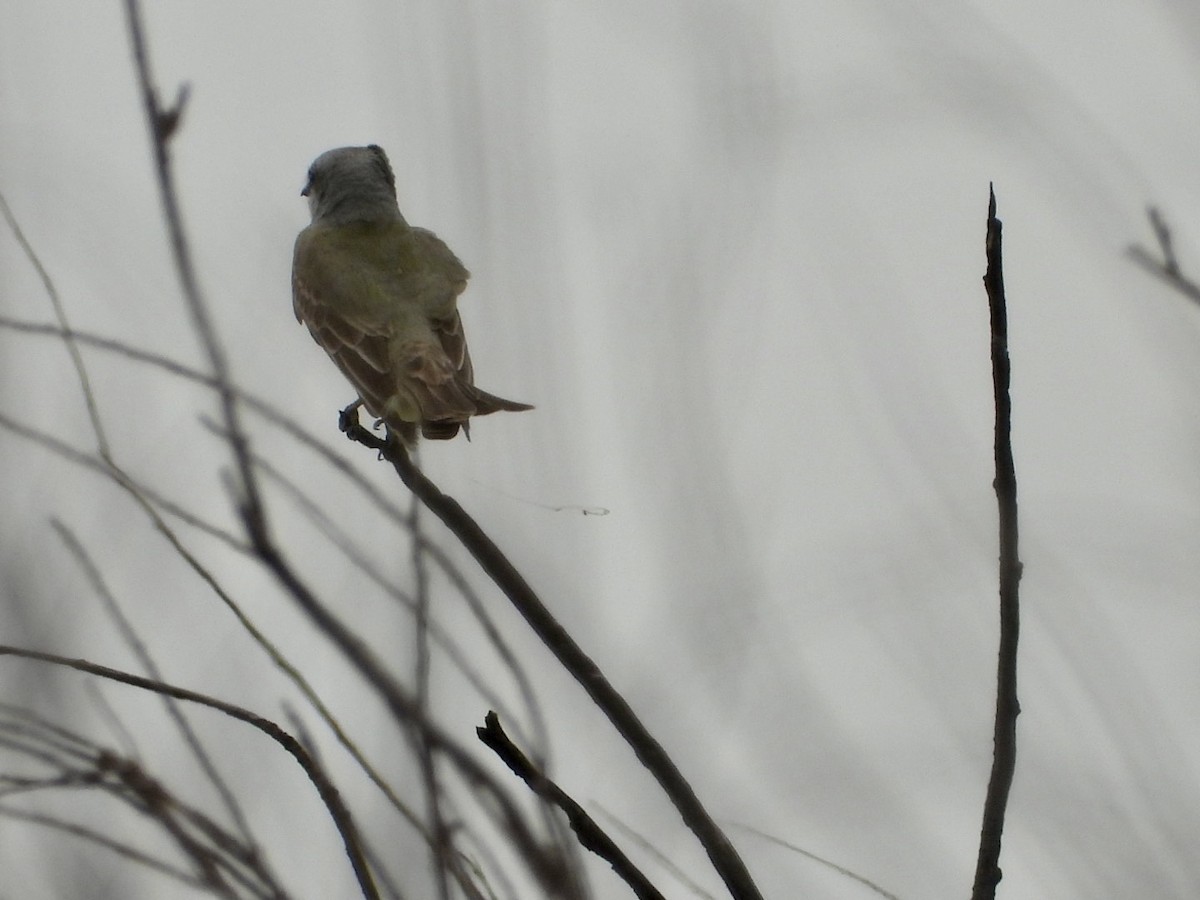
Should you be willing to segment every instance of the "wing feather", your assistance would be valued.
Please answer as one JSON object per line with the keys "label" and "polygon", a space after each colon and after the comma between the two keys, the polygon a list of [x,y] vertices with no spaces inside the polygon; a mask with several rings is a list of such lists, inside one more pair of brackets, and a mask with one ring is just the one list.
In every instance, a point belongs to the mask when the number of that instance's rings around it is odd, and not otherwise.
{"label": "wing feather", "polygon": [[[412,244],[394,243],[391,253],[380,252],[378,240],[364,257],[347,258],[345,251],[338,259],[336,241],[313,250],[313,242],[327,238],[308,229],[298,237],[293,270],[293,311],[357,391],[367,409],[410,443],[419,427],[426,438],[447,439],[466,429],[470,417],[502,410],[524,410],[532,407],[499,398],[475,388],[472,365],[456,301],[470,274],[448,247],[431,232],[406,227],[400,236]],[[365,283],[386,285],[385,302],[369,302],[349,294]],[[341,272],[361,273],[362,267],[375,264],[377,279],[336,277]]]}

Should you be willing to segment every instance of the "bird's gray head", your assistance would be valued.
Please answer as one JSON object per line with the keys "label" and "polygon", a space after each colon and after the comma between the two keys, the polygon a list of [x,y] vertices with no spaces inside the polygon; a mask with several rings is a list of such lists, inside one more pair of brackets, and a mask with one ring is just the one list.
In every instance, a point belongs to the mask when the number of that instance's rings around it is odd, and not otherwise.
{"label": "bird's gray head", "polygon": [[340,223],[359,221],[393,221],[401,218],[397,204],[394,175],[384,149],[375,144],[364,147],[346,147],[330,150],[320,155],[309,168],[307,183],[300,195],[307,197],[313,222]]}

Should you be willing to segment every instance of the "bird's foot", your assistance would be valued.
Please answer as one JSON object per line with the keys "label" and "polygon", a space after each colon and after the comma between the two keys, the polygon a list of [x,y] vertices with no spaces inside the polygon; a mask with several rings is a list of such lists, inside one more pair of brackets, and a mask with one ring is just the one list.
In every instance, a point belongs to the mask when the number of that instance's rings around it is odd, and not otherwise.
{"label": "bird's foot", "polygon": [[341,410],[339,416],[339,429],[344,433],[348,432],[353,428],[360,428],[358,418],[358,410],[362,405],[362,400],[359,399]]}

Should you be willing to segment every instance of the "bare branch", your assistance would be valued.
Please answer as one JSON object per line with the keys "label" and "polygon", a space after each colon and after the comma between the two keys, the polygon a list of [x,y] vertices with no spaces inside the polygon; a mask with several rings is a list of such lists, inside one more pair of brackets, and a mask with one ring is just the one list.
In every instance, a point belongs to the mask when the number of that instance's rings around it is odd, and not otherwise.
{"label": "bare branch", "polygon": [[864,886],[876,894],[889,900],[900,900],[897,896],[887,891],[879,885],[850,869],[792,843],[783,840],[773,835],[747,825],[741,824],[737,826],[761,838],[799,854],[844,876]]}
{"label": "bare branch", "polygon": [[[146,673],[156,681],[164,681],[163,676],[152,656],[106,583],[98,567],[84,546],[69,528],[57,520],[52,520],[52,525],[85,574],[110,617],[115,623],[122,638],[131,649]],[[207,778],[217,792],[243,838],[249,844],[256,845],[249,823],[233,791],[223,777],[178,703],[171,696],[164,695],[163,700],[169,715],[175,723],[186,744]]]}
{"label": "bare branch", "polygon": [[630,706],[548,609],[516,568],[467,512],[415,467],[400,441],[383,441],[359,423],[355,404],[343,411],[338,425],[348,438],[377,451],[390,462],[403,482],[455,535],[507,597],[546,646],[602,710],[657,781],[706,850],[713,865],[735,900],[761,900],[761,895],[741,857],[711,816],[663,747],[654,739]]}
{"label": "bare branch", "polygon": [[999,512],[999,583],[1000,631],[993,763],[986,796],[972,900],[991,900],[1002,877],[999,861],[1006,809],[1016,764],[1016,724],[1020,709],[1017,693],[1017,656],[1019,633],[1019,584],[1022,568],[1018,553],[1017,485],[1011,439],[1010,363],[1008,354],[1006,301],[1003,276],[1001,221],[997,217],[994,191],[990,193],[986,240],[987,267],[984,282],[989,301],[991,324],[991,347],[995,410],[995,488]]}
{"label": "bare branch", "polygon": [[126,0],[125,5],[134,60],[151,140],[164,215],[182,291],[196,331],[213,373],[240,481],[239,501],[244,519],[265,528],[265,519],[257,486],[250,461],[248,440],[241,426],[237,403],[237,394],[232,385],[227,360],[199,285],[184,229],[172,171],[168,145],[178,126],[188,94],[187,88],[181,88],[174,108],[165,108],[160,105],[151,73],[140,8],[139,0]]}
{"label": "bare branch", "polygon": [[59,295],[53,280],[32,245],[26,237],[4,196],[0,193],[0,210],[24,254],[38,274],[62,331],[62,336],[80,382],[89,418],[102,456],[108,457],[109,446],[88,377],[77,343],[71,330]]}
{"label": "bare branch", "polygon": [[72,835],[106,848],[124,858],[165,875],[190,887],[203,890],[206,886],[203,881],[186,872],[147,854],[127,844],[117,841],[98,831],[57,817],[20,810],[6,806],[0,806],[0,817],[44,826],[56,831]]}
{"label": "bare branch", "polygon": [[541,772],[512,742],[504,731],[495,712],[489,712],[485,718],[485,725],[476,729],[479,739],[497,754],[499,758],[539,796],[553,803],[563,810],[582,845],[608,862],[619,877],[629,885],[640,900],[665,900],[661,893],[575,800]]}
{"label": "bare branch", "polygon": [[[49,772],[24,776],[0,775],[3,795],[72,791],[97,791],[120,802],[154,822],[171,839],[192,866],[195,879],[210,893],[233,900],[242,895],[269,900],[286,900],[287,895],[269,869],[255,845],[228,831],[173,793],[145,770],[141,763],[71,733],[20,707],[0,706],[0,745],[14,754],[36,762]],[[41,823],[89,838],[88,827],[46,817]],[[110,839],[100,842],[124,856],[135,859],[146,856],[130,846]]]}
{"label": "bare branch", "polygon": [[1139,245],[1132,245],[1126,250],[1129,257],[1144,270],[1161,280],[1181,294],[1200,305],[1200,284],[1183,274],[1174,250],[1172,233],[1163,216],[1157,208],[1151,206],[1146,212],[1158,246],[1158,256]]}
{"label": "bare branch", "polygon": [[217,710],[230,717],[253,726],[281,745],[302,767],[324,802],[341,836],[364,897],[370,900],[380,899],[363,855],[361,840],[348,808],[344,805],[338,792],[320,765],[295,738],[271,721],[246,709],[201,693],[82,660],[8,646],[0,644],[0,656],[11,656],[50,663]]}

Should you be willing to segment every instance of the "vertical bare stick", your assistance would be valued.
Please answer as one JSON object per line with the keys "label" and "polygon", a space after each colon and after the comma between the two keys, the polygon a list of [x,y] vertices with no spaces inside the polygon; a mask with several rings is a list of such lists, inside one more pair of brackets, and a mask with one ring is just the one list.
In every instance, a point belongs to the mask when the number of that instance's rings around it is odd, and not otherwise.
{"label": "vertical bare stick", "polygon": [[990,186],[986,242],[987,267],[984,282],[989,302],[991,326],[991,348],[995,409],[995,482],[999,516],[999,573],[1000,633],[993,764],[986,796],[972,900],[991,900],[1002,877],[999,861],[1006,808],[1016,763],[1016,723],[1020,710],[1017,694],[1017,657],[1019,630],[1019,584],[1022,566],[1018,554],[1017,486],[1011,439],[1010,362],[1008,352],[1006,299],[1003,279],[1000,219],[996,218],[996,198]]}

